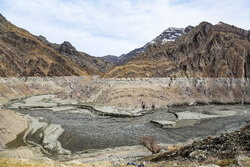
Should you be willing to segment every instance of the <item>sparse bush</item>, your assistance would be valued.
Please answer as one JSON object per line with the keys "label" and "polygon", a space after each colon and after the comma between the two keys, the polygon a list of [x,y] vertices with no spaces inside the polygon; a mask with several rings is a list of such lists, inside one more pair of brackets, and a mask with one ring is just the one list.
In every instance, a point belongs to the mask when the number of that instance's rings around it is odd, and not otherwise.
{"label": "sparse bush", "polygon": [[210,134],[209,136],[208,134],[207,139],[212,139],[213,138]]}
{"label": "sparse bush", "polygon": [[167,150],[171,151],[171,152],[179,150],[183,148],[184,146],[184,144],[182,143],[178,143],[176,144],[175,144],[167,146]]}
{"label": "sparse bush", "polygon": [[139,145],[140,144],[144,146],[150,151],[154,154],[159,153],[161,151],[161,147],[160,147],[156,144],[155,137],[151,136],[150,137],[142,136],[139,141]]}

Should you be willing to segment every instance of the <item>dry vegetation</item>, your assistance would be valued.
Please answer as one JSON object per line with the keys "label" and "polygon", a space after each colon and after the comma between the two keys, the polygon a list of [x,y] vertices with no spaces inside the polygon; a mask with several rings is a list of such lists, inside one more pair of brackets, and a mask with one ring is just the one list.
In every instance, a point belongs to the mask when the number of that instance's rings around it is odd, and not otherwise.
{"label": "dry vegetation", "polygon": [[161,147],[156,144],[156,141],[154,136],[148,136],[150,137],[144,136],[140,138],[139,143],[140,144],[144,146],[150,151],[153,153],[151,154],[155,154],[160,152],[161,151]]}
{"label": "dry vegetation", "polygon": [[19,28],[9,22],[0,14],[0,24],[1,22],[0,31],[0,61],[1,59],[0,68],[0,77],[21,76],[56,76],[87,75],[87,73],[83,70],[76,64],[65,57],[53,49],[48,47],[45,45],[26,30]]}

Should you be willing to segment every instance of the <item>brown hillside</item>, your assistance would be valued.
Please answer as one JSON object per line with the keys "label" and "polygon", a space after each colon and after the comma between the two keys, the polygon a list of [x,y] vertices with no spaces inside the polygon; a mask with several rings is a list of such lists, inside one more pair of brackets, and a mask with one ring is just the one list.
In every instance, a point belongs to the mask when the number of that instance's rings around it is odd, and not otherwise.
{"label": "brown hillside", "polygon": [[88,74],[77,65],[63,56],[59,53],[53,49],[48,47],[38,40],[31,34],[27,31],[23,29],[17,27],[9,22],[0,14],[0,77],[7,77],[16,76],[14,77],[23,76],[68,76],[77,75],[75,76],[84,75]]}
{"label": "brown hillside", "polygon": [[205,22],[203,22],[197,26],[174,42],[168,42],[162,45],[154,46],[149,47],[146,51],[138,56],[133,60],[122,66],[115,67],[103,76],[107,78],[112,77],[188,77],[220,77],[225,78],[229,77],[238,78],[245,78],[250,77],[250,32],[224,23],[220,23],[215,25]]}
{"label": "brown hillside", "polygon": [[102,58],[91,56],[83,52],[77,51],[75,47],[71,45],[71,43],[66,41],[61,44],[57,44],[49,42],[46,38],[40,35],[35,37],[48,46],[54,49],[64,56],[66,57],[77,64],[82,68],[90,75],[101,75],[113,66],[112,64],[102,59]]}

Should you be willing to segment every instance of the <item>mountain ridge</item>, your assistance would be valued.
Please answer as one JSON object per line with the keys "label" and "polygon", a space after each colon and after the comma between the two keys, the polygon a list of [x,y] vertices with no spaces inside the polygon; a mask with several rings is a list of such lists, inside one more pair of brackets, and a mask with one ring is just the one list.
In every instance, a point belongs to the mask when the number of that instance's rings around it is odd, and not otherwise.
{"label": "mountain ridge", "polygon": [[70,42],[66,41],[65,41],[61,44],[52,43],[47,40],[44,36],[38,35],[40,36],[36,36],[36,38],[48,46],[54,49],[64,56],[66,57],[77,64],[86,71],[90,75],[100,75],[107,71],[108,70],[113,66],[112,64],[98,57],[95,57],[83,52],[77,51],[76,49]]}
{"label": "mountain ridge", "polygon": [[[103,57],[94,57],[82,52],[77,51],[71,43],[66,41],[61,44],[50,43],[44,36],[35,36],[25,30],[15,26],[0,14],[0,76],[5,77],[16,76],[58,76],[101,75],[105,78],[136,77],[208,77],[231,78],[249,78],[250,74],[250,31],[221,22],[215,25],[204,21],[195,27],[189,26],[185,28],[169,28],[154,39],[143,46],[132,51],[125,55],[118,57],[110,55]],[[123,65],[116,62],[121,62],[126,63]]]}
{"label": "mountain ridge", "polygon": [[149,47],[153,45],[159,45],[163,44],[167,42],[172,42],[179,38],[182,35],[190,31],[190,30],[194,27],[189,25],[185,28],[180,28],[170,27],[165,30],[159,35],[149,42],[148,42],[143,46],[139,48],[137,48],[131,51],[126,54],[122,54],[121,56],[109,57],[101,57],[105,60],[112,63],[117,66],[123,65],[135,58],[138,55],[142,53]]}
{"label": "mountain ridge", "polygon": [[205,77],[246,78],[250,77],[250,36],[250,32],[222,22],[216,25],[213,25],[207,22],[202,22],[186,34],[181,36],[174,42],[168,43],[158,46],[152,46],[128,63],[122,66],[118,66],[108,72],[103,76],[106,78],[113,77],[117,78],[124,77]]}
{"label": "mountain ridge", "polygon": [[25,30],[16,26],[11,23],[1,14],[0,17],[0,77],[8,77],[31,76],[73,76],[71,75],[80,76],[88,76],[87,72],[82,69],[82,68],[53,49],[48,47],[38,40],[32,34]]}

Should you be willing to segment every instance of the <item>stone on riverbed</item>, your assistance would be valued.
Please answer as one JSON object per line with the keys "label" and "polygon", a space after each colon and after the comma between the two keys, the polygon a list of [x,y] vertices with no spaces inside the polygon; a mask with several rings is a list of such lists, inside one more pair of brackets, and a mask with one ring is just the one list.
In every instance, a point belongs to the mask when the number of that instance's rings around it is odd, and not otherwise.
{"label": "stone on riverbed", "polygon": [[173,121],[159,120],[152,120],[151,122],[155,124],[156,124],[162,128],[175,128],[177,123]]}
{"label": "stone on riverbed", "polygon": [[183,111],[185,112],[176,112],[176,116],[177,115],[179,120],[188,119],[195,120],[195,119],[199,120],[200,119],[212,118],[221,117],[218,115],[211,115],[200,113],[188,111]]}
{"label": "stone on riverbed", "polygon": [[162,128],[179,128],[184,127],[193,126],[197,123],[202,119],[204,119],[220,117],[219,115],[211,115],[199,113],[195,112],[186,111],[182,112],[176,112],[175,114],[177,115],[177,119],[176,121],[162,120],[152,120],[151,122],[161,127]]}

